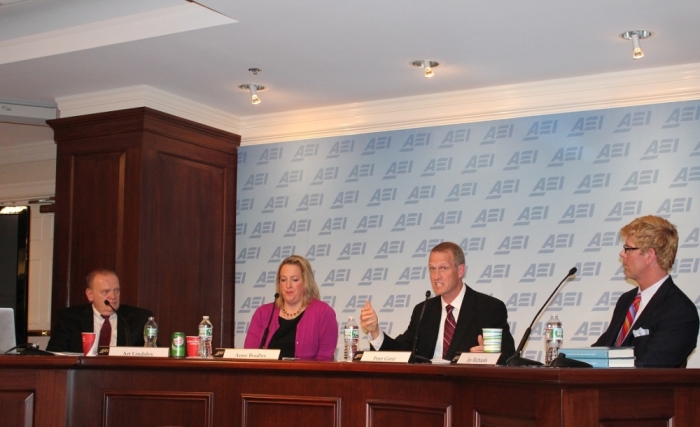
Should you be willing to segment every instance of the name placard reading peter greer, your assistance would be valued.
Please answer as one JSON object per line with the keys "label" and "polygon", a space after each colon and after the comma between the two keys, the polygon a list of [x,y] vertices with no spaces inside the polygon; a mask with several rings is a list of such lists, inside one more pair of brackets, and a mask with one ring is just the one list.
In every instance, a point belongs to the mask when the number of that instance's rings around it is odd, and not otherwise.
{"label": "name placard reading peter greer", "polygon": [[223,359],[235,359],[258,360],[279,360],[280,349],[233,349],[229,348],[224,351]]}
{"label": "name placard reading peter greer", "polygon": [[408,363],[410,358],[411,352],[403,352],[381,351],[365,351],[362,356],[361,361],[364,362],[394,363]]}

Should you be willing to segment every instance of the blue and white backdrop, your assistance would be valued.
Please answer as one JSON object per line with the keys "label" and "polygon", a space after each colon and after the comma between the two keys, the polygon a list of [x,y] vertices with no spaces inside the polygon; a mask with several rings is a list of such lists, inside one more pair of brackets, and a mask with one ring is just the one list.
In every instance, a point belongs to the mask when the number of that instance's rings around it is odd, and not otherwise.
{"label": "blue and white backdrop", "polygon": [[[542,361],[544,347],[543,326],[552,314],[558,314],[564,325],[566,346],[589,346],[606,328],[618,297],[633,286],[625,280],[618,254],[620,250],[619,229],[637,216],[652,214],[668,218],[679,229],[680,246],[671,276],[700,308],[700,101],[692,101],[393,131],[244,147],[239,150],[236,255],[236,346],[241,347],[254,310],[273,298],[276,269],[281,259],[297,253],[311,260],[323,299],[335,309],[340,328],[350,315],[356,317],[367,299],[377,310],[383,330],[394,337],[405,330],[413,307],[431,287],[427,270],[428,253],[434,245],[445,240],[457,242],[466,252],[467,270],[464,281],[471,287],[503,300],[508,308],[511,331],[517,344],[536,311],[572,266],[579,269],[574,279],[565,284],[536,324],[524,356]],[[693,356],[688,366],[700,368],[700,356]]]}

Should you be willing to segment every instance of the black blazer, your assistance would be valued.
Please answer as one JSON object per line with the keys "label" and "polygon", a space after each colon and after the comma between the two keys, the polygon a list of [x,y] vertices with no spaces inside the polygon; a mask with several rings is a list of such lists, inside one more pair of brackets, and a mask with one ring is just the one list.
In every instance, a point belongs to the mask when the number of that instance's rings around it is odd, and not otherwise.
{"label": "black blazer", "polygon": [[[688,357],[696,346],[700,322],[696,306],[674,283],[670,276],[656,292],[633,325],[632,330],[628,335],[622,345],[627,346],[634,346],[635,359],[635,367],[684,367]],[[619,297],[608,328],[592,346],[614,346],[628,309],[638,292],[637,287]],[[649,331],[648,335],[636,337],[632,332],[641,328]]]}
{"label": "black blazer", "polygon": [[[466,291],[457,322],[453,339],[447,353],[447,359],[452,359],[457,352],[468,352],[473,347],[478,345],[478,336],[482,334],[482,328],[503,328],[502,345],[502,352],[498,363],[503,364],[515,351],[514,341],[507,322],[507,310],[503,302],[495,298],[476,291],[465,285]],[[416,305],[413,311],[408,329],[402,334],[393,339],[386,334],[380,351],[412,351],[413,340],[418,327],[418,323],[423,305],[427,304],[421,325],[416,351],[418,355],[429,359],[433,358],[439,332],[442,307],[441,298],[438,296]]]}
{"label": "black blazer", "polygon": [[[94,325],[92,304],[84,304],[59,310],[56,325],[52,332],[46,351],[82,353],[82,332],[93,332]],[[129,346],[144,346],[143,327],[152,313],[148,310],[121,304],[118,311],[117,332],[117,346],[127,346],[127,323],[130,335]]]}

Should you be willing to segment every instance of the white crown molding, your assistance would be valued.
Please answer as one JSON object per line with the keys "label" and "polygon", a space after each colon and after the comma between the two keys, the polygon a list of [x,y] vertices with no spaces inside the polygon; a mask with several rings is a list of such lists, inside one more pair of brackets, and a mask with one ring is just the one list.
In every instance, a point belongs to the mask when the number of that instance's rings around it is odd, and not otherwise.
{"label": "white crown molding", "polygon": [[6,184],[0,184],[0,203],[12,202],[39,198],[43,198],[55,195],[55,180],[44,180],[42,181],[38,181],[22,183]]}
{"label": "white crown molding", "polygon": [[621,72],[444,93],[341,105],[271,114],[239,117],[148,86],[137,86],[95,93],[56,98],[61,117],[66,117],[145,106],[200,123],[241,135],[243,145],[249,145],[405,129],[590,110],[700,99],[700,63]]}
{"label": "white crown molding", "polygon": [[274,114],[241,117],[242,145],[248,145],[404,129],[579,111],[700,99],[700,63],[677,66],[612,73],[454,92],[333,106]]}
{"label": "white crown molding", "polygon": [[59,113],[61,118],[111,111],[142,107],[147,107],[199,123],[237,134],[240,134],[240,119],[236,116],[191,100],[145,85],[141,85],[111,90],[56,98]]}
{"label": "white crown molding", "polygon": [[41,141],[43,142],[27,143],[19,145],[0,147],[0,166],[5,165],[26,163],[39,161],[52,160],[56,160],[56,146],[54,141]]}
{"label": "white crown molding", "polygon": [[230,18],[204,7],[189,2],[179,5],[86,24],[3,41],[0,41],[0,64],[10,63],[93,48],[149,38],[237,22]]}

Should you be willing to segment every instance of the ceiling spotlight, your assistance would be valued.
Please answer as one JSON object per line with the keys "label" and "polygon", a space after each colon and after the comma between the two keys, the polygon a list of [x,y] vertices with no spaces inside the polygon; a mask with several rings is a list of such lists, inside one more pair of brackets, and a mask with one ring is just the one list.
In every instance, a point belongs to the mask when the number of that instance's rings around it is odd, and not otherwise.
{"label": "ceiling spotlight", "polygon": [[419,67],[424,68],[424,77],[432,77],[434,74],[433,68],[439,66],[438,62],[430,60],[417,60],[412,62],[409,64],[415,67]]}
{"label": "ceiling spotlight", "polygon": [[251,84],[243,84],[239,86],[239,88],[245,90],[249,90],[251,95],[252,104],[255,105],[261,103],[261,99],[257,96],[257,91],[263,90],[266,88],[265,87],[261,85]]}
{"label": "ceiling spotlight", "polygon": [[622,33],[620,36],[622,39],[631,40],[633,44],[633,59],[640,59],[644,57],[644,54],[641,48],[640,44],[640,40],[648,38],[653,35],[650,31],[644,30],[633,30]]}

